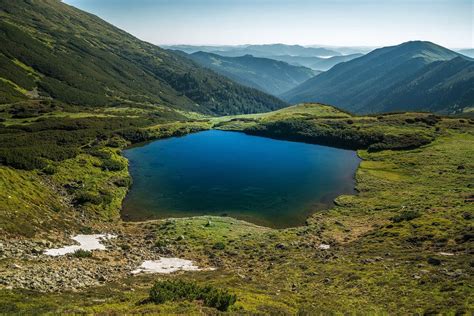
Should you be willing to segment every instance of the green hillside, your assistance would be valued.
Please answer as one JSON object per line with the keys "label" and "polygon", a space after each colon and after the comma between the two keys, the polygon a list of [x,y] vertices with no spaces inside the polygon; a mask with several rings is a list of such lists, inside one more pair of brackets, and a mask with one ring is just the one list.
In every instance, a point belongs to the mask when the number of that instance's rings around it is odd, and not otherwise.
{"label": "green hillside", "polygon": [[16,1],[0,0],[0,42],[0,79],[1,103],[8,103],[31,99],[49,98],[69,104],[93,106],[115,106],[119,105],[142,106],[157,105],[211,114],[250,113],[280,108],[286,105],[282,101],[256,90],[244,87],[201,67],[178,55],[137,39],[96,17],[55,0],[35,1]]}
{"label": "green hillside", "polygon": [[203,52],[197,52],[187,56],[202,66],[203,66],[211,69],[235,81],[253,88],[259,89],[270,94],[277,95],[285,92],[293,88],[317,74],[317,73],[308,68],[300,66],[293,66],[283,62],[267,58],[261,58],[248,55],[237,57],[226,57],[215,54]]}
{"label": "green hillside", "polygon": [[[150,115],[136,110],[116,111],[101,108],[79,113],[38,113],[34,122],[21,123],[2,112],[3,125],[12,126],[19,142],[30,137],[30,144],[48,136],[54,145],[60,135],[70,148],[80,151],[76,157],[43,158],[49,165],[44,169],[24,170],[4,165],[0,166],[0,259],[0,314],[70,313],[101,314],[151,313],[156,314],[218,314],[212,300],[191,299],[194,289],[208,288],[237,296],[227,311],[233,314],[350,314],[356,311],[365,314],[468,314],[473,309],[472,292],[472,202],[474,121],[463,118],[443,117],[427,113],[401,113],[372,116],[354,116],[330,106],[315,104],[303,104],[267,113],[175,121],[171,118],[161,122],[137,121],[132,116]],[[332,209],[326,210],[315,209],[304,225],[286,229],[272,229],[225,217],[205,216],[131,223],[120,220],[120,205],[131,182],[127,163],[120,150],[132,142],[184,134],[210,128],[237,131],[263,136],[322,144],[329,142],[344,148],[357,148],[362,161],[356,173],[357,194],[338,196]],[[51,258],[40,253],[45,249],[70,244],[69,236],[76,233],[107,233],[118,235],[107,243],[107,251],[93,251],[87,256],[74,255]],[[204,268],[212,267],[216,270],[180,272],[170,274],[130,275],[143,259],[174,257],[192,260]],[[156,280],[185,282],[163,301],[149,299]],[[16,143],[1,140],[0,145],[15,148]],[[134,128],[123,128],[132,122]],[[163,289],[173,290],[172,285]]]}
{"label": "green hillside", "polygon": [[[472,315],[474,310],[474,95],[474,61],[430,42],[410,42],[377,50],[356,59],[335,65],[328,71],[306,81],[284,95],[291,101],[317,99],[344,107],[308,102],[291,106],[277,98],[246,85],[277,90],[308,75],[308,69],[256,57],[226,58],[210,54],[198,54],[225,76],[204,67],[184,55],[143,42],[92,15],[55,0],[0,0],[0,315],[302,315]],[[283,141],[285,155],[254,143],[250,152],[240,141],[228,141],[238,152],[249,157],[251,170],[225,164],[216,152],[226,153],[224,146],[214,151],[207,142],[186,144],[188,150],[169,155],[169,160],[188,159],[198,165],[173,169],[161,158],[168,154],[161,150],[150,152],[158,160],[144,161],[144,178],[131,176],[137,160],[123,151],[159,139],[178,137],[207,130],[238,132],[254,136],[341,148],[341,154],[358,155],[359,166],[340,178],[355,190],[328,200],[329,204],[310,203],[302,225],[278,229],[231,218],[227,204],[214,215],[132,221],[122,211],[128,191],[139,181],[153,189],[148,197],[168,198],[162,187],[150,186],[151,168],[162,168],[180,183],[184,173],[199,171],[198,178],[206,179],[206,171],[223,165],[211,178],[236,184],[236,180],[229,171],[262,176],[275,175],[286,184],[298,186],[306,179],[292,181],[279,162],[298,166],[303,163],[320,164],[325,151],[301,156]],[[237,201],[262,192],[273,215],[275,199],[286,200],[291,195],[275,186],[263,191],[253,179]],[[311,49],[295,45],[244,45],[258,52],[313,54],[329,52],[322,48]],[[226,189],[212,183],[211,197],[196,195],[208,204],[214,204],[217,192],[227,195],[235,188]],[[77,235],[84,235],[102,247],[78,249]],[[177,186],[177,198],[185,199],[198,183],[189,180],[189,190]],[[49,251],[72,246],[73,252],[53,257]],[[255,161],[277,163],[271,171],[262,170]],[[194,146],[199,146],[211,160],[201,160]],[[324,173],[313,174],[303,169],[301,173],[327,180]],[[231,160],[243,162],[233,151],[225,154]],[[158,265],[157,271],[143,271],[143,265]],[[350,112],[391,112],[364,115]],[[288,161],[287,154],[304,159]],[[344,163],[336,166],[346,173]],[[460,114],[446,115],[426,111]]]}
{"label": "green hillside", "polygon": [[455,113],[469,110],[474,108],[474,61],[468,60],[462,57],[457,57],[451,60],[435,62],[429,64],[418,72],[393,86],[389,92],[385,92],[375,98],[374,103],[378,104],[377,109],[381,106],[383,112],[399,110],[401,104],[413,104],[412,109],[420,109],[434,112]]}
{"label": "green hillside", "polygon": [[[465,108],[472,106],[474,101],[464,89],[472,80],[472,73],[454,65],[459,62],[453,62],[453,68],[448,72],[441,71],[434,73],[433,68],[439,64],[429,65],[434,62],[448,61],[461,55],[429,42],[414,41],[395,46],[378,49],[362,57],[337,65],[328,71],[303,83],[299,86],[281,96],[289,102],[316,101],[335,105],[347,110],[357,113],[374,113],[389,110],[433,110],[446,113],[458,112]],[[432,103],[437,90],[442,91],[442,86],[448,84],[450,92]],[[424,82],[410,91],[410,82]],[[457,73],[453,73],[453,69],[457,69]]]}

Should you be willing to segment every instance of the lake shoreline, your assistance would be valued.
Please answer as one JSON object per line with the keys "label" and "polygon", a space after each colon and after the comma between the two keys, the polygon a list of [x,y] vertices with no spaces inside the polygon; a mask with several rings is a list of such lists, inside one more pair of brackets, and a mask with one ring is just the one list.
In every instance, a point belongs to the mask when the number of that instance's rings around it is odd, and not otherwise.
{"label": "lake shoreline", "polygon": [[[137,185],[133,173],[135,171],[129,171],[132,178],[132,185],[124,200],[124,204],[129,210],[125,209],[122,205],[121,215],[121,219],[125,221],[130,221],[134,222],[138,221],[158,219],[163,219],[171,217],[185,217],[201,215],[204,216],[208,215],[215,216],[229,216],[269,227],[279,229],[299,226],[304,224],[307,218],[311,216],[315,212],[327,210],[331,209],[334,205],[334,201],[339,195],[357,194],[356,185],[355,174],[359,165],[361,160],[357,152],[346,149],[339,149],[328,146],[312,144],[302,144],[301,142],[284,140],[278,140],[280,143],[295,149],[299,146],[311,148],[316,148],[313,150],[325,150],[330,152],[326,153],[332,155],[335,150],[340,151],[340,150],[344,151],[344,155],[351,153],[354,153],[357,160],[356,165],[354,170],[348,171],[343,175],[344,181],[344,186],[336,189],[335,192],[327,192],[319,196],[317,199],[311,198],[312,202],[311,201],[312,206],[307,206],[304,217],[302,216],[298,223],[290,225],[276,225],[270,222],[250,215],[246,215],[245,212],[236,212],[222,211],[217,213],[204,211],[187,213],[187,214],[178,215],[178,213],[166,213],[159,216],[149,210],[145,211],[146,207],[138,206],[136,199],[132,202],[129,200],[133,191],[137,189]],[[197,133],[193,133],[195,140],[205,134],[230,135],[233,137],[239,137],[235,141],[242,141],[240,138],[246,139],[246,137],[250,137],[253,141],[264,142],[268,142],[269,140],[276,141],[264,136],[252,135],[244,136],[246,133],[239,131],[228,131],[212,130],[202,131]],[[162,142],[163,139],[153,141],[139,144],[139,146],[128,147],[126,150],[142,150],[148,152],[155,142]],[[170,144],[177,141],[181,142],[186,141],[186,139],[189,135],[174,137],[164,139],[165,142]],[[154,161],[153,164],[157,164],[159,168],[164,168],[163,166],[167,164],[166,159],[159,161],[153,157]],[[142,181],[141,186],[149,181],[154,181],[149,178],[142,178],[138,180]],[[143,164],[144,160],[149,159],[144,157],[136,158],[139,164]],[[245,152],[245,147],[239,143],[239,151]],[[211,146],[208,141],[202,145],[207,147],[207,151],[209,146]],[[126,153],[123,155],[129,160],[129,164],[132,163]],[[196,150],[200,149],[195,147],[193,155],[196,156]],[[279,165],[279,171],[281,172],[283,166]],[[263,207],[257,207],[259,211],[265,208]],[[293,150],[288,150],[294,153],[291,155],[296,155]],[[229,202],[225,202],[224,205],[228,206]],[[316,157],[317,161],[322,158],[318,156],[319,158]],[[140,216],[135,213],[140,211]],[[294,210],[296,207],[288,207]],[[149,172],[154,172],[151,168]],[[251,182],[255,184],[257,180]],[[129,208],[132,204],[133,209]],[[188,147],[191,145],[187,144],[185,145]],[[225,144],[221,146],[225,148]],[[249,165],[253,163],[249,161]],[[312,145],[310,147],[305,145]],[[291,157],[288,159],[295,159]],[[197,169],[194,166],[193,169]],[[182,170],[180,168],[176,170]],[[151,193],[146,196],[150,196]],[[265,194],[266,197],[269,194]],[[130,166],[129,168],[135,167]]]}

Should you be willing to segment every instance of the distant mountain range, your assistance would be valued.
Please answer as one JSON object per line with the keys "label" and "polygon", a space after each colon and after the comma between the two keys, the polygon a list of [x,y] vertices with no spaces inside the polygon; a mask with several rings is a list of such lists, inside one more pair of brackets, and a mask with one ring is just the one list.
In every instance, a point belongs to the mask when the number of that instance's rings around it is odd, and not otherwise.
{"label": "distant mountain range", "polygon": [[183,51],[189,54],[200,51],[209,52],[228,57],[237,57],[247,55],[252,55],[256,57],[265,57],[282,55],[299,56],[311,57],[318,56],[328,57],[333,56],[340,55],[342,54],[329,48],[317,47],[306,47],[299,45],[273,44],[265,44],[261,45],[248,45],[226,46],[199,46],[185,45],[163,46],[164,48]]}
{"label": "distant mountain range", "polygon": [[324,71],[328,70],[334,66],[339,63],[344,62],[363,56],[363,54],[356,53],[358,54],[335,56],[327,58],[317,57],[305,57],[284,55],[278,56],[272,56],[273,59],[283,61],[288,63],[292,65],[301,66],[307,67],[317,71]]}
{"label": "distant mountain range", "polygon": [[[122,105],[135,107],[158,106],[218,115],[263,112],[285,107],[289,104],[266,93],[281,94],[282,98],[292,103],[311,101],[332,104],[356,113],[369,113],[405,110],[423,110],[447,113],[457,113],[474,106],[474,61],[468,57],[470,50],[462,50],[463,55],[429,42],[418,41],[377,49],[363,56],[359,54],[345,55],[333,48],[278,44],[229,46],[202,46],[207,50],[218,50],[219,54],[197,52],[189,56],[144,42],[96,17],[56,0],[29,1],[25,0],[12,1],[0,0],[0,104],[19,102],[34,99],[51,99],[68,104],[90,106],[115,106]],[[192,51],[195,46],[179,46],[184,51]],[[314,71],[308,68],[328,70],[316,76]]]}
{"label": "distant mountain range", "polygon": [[237,57],[226,57],[211,53],[201,52],[197,52],[186,56],[199,64],[244,85],[255,88],[274,95],[280,94],[293,88],[319,73],[308,68],[300,66],[294,66],[284,62],[266,58],[261,58],[248,55]]}
{"label": "distant mountain range", "polygon": [[[249,55],[256,57],[267,58],[286,62],[292,65],[305,67],[320,71],[326,71],[338,63],[350,60],[362,56],[362,52],[367,52],[368,48],[360,48],[340,47],[335,49],[323,47],[306,47],[298,45],[272,44],[264,45],[248,45],[226,46],[198,46],[186,45],[164,46],[165,48],[182,51],[186,53],[191,54],[201,51],[227,57],[239,57]],[[343,52],[350,52],[349,54],[341,53]]]}
{"label": "distant mountain range", "polygon": [[462,54],[471,58],[474,58],[474,49],[472,48],[470,49],[462,49],[457,51]]}
{"label": "distant mountain range", "polygon": [[50,98],[68,104],[91,106],[162,106],[211,114],[232,114],[268,111],[287,106],[284,102],[263,92],[239,84],[209,70],[180,55],[142,41],[94,16],[56,0],[29,1],[23,0],[14,1],[0,0],[0,103],[11,103],[34,98]]}
{"label": "distant mountain range", "polygon": [[445,113],[457,113],[474,106],[474,61],[460,54],[430,42],[413,41],[394,46],[377,49],[363,56],[347,62],[338,64],[329,70],[305,82],[286,93],[282,94],[282,98],[292,103],[316,101],[335,105],[349,111],[357,113],[372,113],[389,111],[412,110],[434,111]]}

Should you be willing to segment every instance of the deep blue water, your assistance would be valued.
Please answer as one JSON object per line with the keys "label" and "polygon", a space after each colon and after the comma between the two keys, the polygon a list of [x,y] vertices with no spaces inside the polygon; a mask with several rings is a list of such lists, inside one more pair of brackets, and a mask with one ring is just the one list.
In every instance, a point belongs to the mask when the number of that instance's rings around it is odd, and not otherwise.
{"label": "deep blue water", "polygon": [[242,133],[218,131],[212,130],[189,135],[182,137],[159,140],[125,150],[124,155],[129,159],[133,185],[124,202],[122,214],[125,219],[138,220],[153,218],[180,217],[195,215],[226,215],[273,227],[289,227],[303,224],[306,218],[314,211],[331,205],[334,198],[343,193],[354,193],[354,175],[360,161],[355,152],[323,146],[278,140],[247,135]]}

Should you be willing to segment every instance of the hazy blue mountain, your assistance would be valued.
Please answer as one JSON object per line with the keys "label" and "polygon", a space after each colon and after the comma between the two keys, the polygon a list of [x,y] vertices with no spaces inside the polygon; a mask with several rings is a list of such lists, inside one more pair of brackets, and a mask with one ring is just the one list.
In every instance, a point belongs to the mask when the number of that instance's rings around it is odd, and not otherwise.
{"label": "hazy blue mountain", "polygon": [[25,0],[0,0],[0,103],[8,103],[35,98],[50,98],[69,104],[93,106],[111,106],[123,104],[134,106],[158,105],[213,114],[231,114],[267,111],[287,106],[284,102],[260,91],[243,86],[198,65],[190,60],[172,52],[142,41],[94,16],[56,0],[29,1]]}
{"label": "hazy blue mountain", "polygon": [[380,47],[370,46],[328,46],[314,45],[315,48],[316,47],[322,47],[339,52],[339,53],[344,55],[361,54],[366,54]]}
{"label": "hazy blue mountain", "polygon": [[[394,46],[377,49],[359,58],[339,64],[282,95],[284,99],[292,103],[314,101],[332,104],[356,113],[371,113],[389,110],[421,110],[435,107],[437,112],[452,112],[454,108],[467,107],[474,103],[474,99],[469,99],[469,92],[461,91],[464,86],[472,80],[469,66],[468,71],[462,71],[458,63],[464,60],[458,60],[443,65],[439,62],[448,61],[461,55],[431,42],[413,41]],[[429,104],[422,98],[439,96],[440,91],[444,91],[447,94],[433,105]]]}
{"label": "hazy blue mountain", "polygon": [[204,67],[209,68],[242,84],[258,89],[274,95],[280,94],[289,90],[317,74],[318,73],[306,67],[298,66],[294,66],[284,62],[266,58],[261,58],[248,55],[237,57],[227,57],[205,52],[197,52],[187,56]]}
{"label": "hazy blue mountain", "polygon": [[246,47],[249,45],[224,45],[220,46],[208,45],[186,45],[182,44],[184,45],[161,45],[160,47],[167,49],[173,50],[177,50],[190,54],[201,51],[205,52],[209,52],[216,51],[221,52],[228,51],[236,49],[241,49]]}
{"label": "hazy blue mountain", "polygon": [[471,58],[474,58],[474,49],[462,49],[457,51],[462,54]]}
{"label": "hazy blue mountain", "polygon": [[349,61],[356,58],[363,56],[363,54],[353,54],[349,55],[335,56],[329,58],[315,57],[305,57],[285,55],[277,56],[272,56],[273,59],[283,61],[288,63],[292,65],[304,66],[313,69],[313,70],[326,71],[334,66],[339,63]]}
{"label": "hazy blue mountain", "polygon": [[326,57],[340,55],[340,53],[336,51],[325,48],[319,47],[305,47],[298,45],[272,44],[267,44],[265,45],[249,45],[246,49],[253,51],[259,52],[265,56],[291,55],[292,56],[304,56],[308,57],[315,56],[324,56]]}
{"label": "hazy blue mountain", "polygon": [[[186,53],[191,54],[199,51],[216,54],[227,57],[239,57],[247,55],[251,55],[255,57],[268,58],[285,62],[292,65],[305,67],[320,71],[326,71],[338,63],[348,61],[361,56],[361,53],[347,54],[341,55],[341,52],[332,49],[319,47],[305,47],[297,45],[272,44],[270,45],[249,45],[227,46],[202,46],[184,45],[164,46],[165,48],[182,51]],[[363,48],[353,48],[355,49],[340,47],[341,51],[359,51]]]}
{"label": "hazy blue mountain", "polygon": [[287,55],[292,56],[315,57],[328,57],[342,55],[338,51],[322,47],[306,47],[298,45],[274,44],[264,44],[262,45],[247,45],[225,46],[227,45],[219,46],[204,46],[182,45],[162,46],[165,48],[175,50],[179,50],[188,53],[188,54],[200,51],[214,53],[228,57],[238,57],[247,55],[251,55],[257,57],[263,57],[272,58],[272,56]]}

